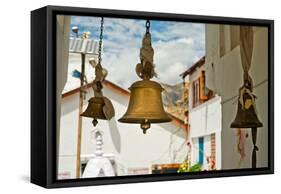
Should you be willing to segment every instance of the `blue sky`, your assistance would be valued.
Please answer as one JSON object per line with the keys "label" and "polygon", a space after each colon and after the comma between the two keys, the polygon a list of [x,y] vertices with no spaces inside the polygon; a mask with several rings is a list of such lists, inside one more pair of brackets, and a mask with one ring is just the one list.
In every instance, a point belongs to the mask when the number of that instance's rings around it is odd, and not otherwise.
{"label": "blue sky", "polygon": [[[159,78],[152,78],[157,81],[172,85],[182,82],[182,81],[179,75],[205,54],[205,28],[204,24],[179,22],[156,21],[152,20],[150,29],[152,37],[152,45],[154,49],[154,62],[156,66],[156,71]],[[110,18],[104,18],[104,32],[102,65],[109,71],[107,79],[119,85],[124,88],[128,88],[133,82],[139,79],[135,72],[135,66],[139,61],[139,50],[141,46],[142,38],[145,32],[145,20]],[[99,39],[100,18],[98,17],[72,16],[70,28],[73,26],[78,26],[80,33],[87,31],[91,32],[90,38]],[[70,36],[74,35],[70,29]]]}

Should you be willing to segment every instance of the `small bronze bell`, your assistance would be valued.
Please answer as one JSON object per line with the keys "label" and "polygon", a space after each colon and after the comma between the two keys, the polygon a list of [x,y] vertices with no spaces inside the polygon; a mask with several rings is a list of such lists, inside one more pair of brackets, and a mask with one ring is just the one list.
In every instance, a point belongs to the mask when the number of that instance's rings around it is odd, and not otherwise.
{"label": "small bronze bell", "polygon": [[243,87],[239,89],[239,96],[237,113],[235,119],[231,124],[230,128],[255,128],[262,127],[263,125],[259,120],[256,112],[255,101],[255,97],[251,92],[250,88],[250,83],[246,81]]}
{"label": "small bronze bell", "polygon": [[99,119],[106,120],[106,118],[104,112],[103,113],[104,99],[101,97],[93,97],[88,100],[88,106],[85,111],[80,116],[87,117],[95,119]]}
{"label": "small bronze bell", "polygon": [[161,95],[163,89],[159,83],[149,80],[141,80],[143,81],[138,81],[132,84],[132,86],[128,89],[131,91],[128,109],[124,116],[117,121],[127,123],[140,123],[142,130],[143,128],[143,133],[146,133],[146,130],[150,128],[150,123],[156,123],[167,122],[171,121],[171,119],[164,110]]}

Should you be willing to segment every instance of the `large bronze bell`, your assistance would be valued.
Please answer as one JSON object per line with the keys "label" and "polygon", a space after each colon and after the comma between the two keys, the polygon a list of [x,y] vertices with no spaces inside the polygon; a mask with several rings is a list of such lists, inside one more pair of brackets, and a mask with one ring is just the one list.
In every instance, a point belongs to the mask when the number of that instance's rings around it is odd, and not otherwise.
{"label": "large bronze bell", "polygon": [[167,122],[171,121],[171,119],[164,110],[162,100],[161,93],[163,89],[160,84],[154,81],[148,80],[142,80],[134,83],[132,85],[129,89],[131,92],[130,96],[129,105],[127,111],[122,118],[119,119],[120,122],[127,123],[138,123],[141,125],[141,129],[143,129],[143,133],[146,133],[146,130],[150,128],[150,123],[156,123]]}
{"label": "large bronze bell", "polygon": [[163,89],[159,83],[149,80],[153,77],[156,76],[155,67],[153,62],[154,50],[151,43],[151,35],[149,31],[150,26],[150,22],[148,19],[146,22],[146,32],[143,38],[142,42],[142,46],[140,50],[140,63],[137,64],[135,68],[136,74],[143,80],[133,83],[129,90],[131,91],[129,103],[128,108],[125,114],[117,121],[125,123],[139,123],[142,130],[145,135],[146,130],[150,128],[151,123],[159,123],[172,121],[165,111],[163,106],[161,92],[162,94]]}
{"label": "large bronze bell", "polygon": [[97,119],[107,120],[106,119],[104,112],[103,113],[104,99],[101,97],[93,97],[88,100],[88,106],[85,111],[81,114],[81,116],[86,117],[92,118],[96,120]]}
{"label": "large bronze bell", "polygon": [[[237,113],[235,118],[230,127],[233,128],[255,128],[262,127],[263,125],[259,120],[256,112],[255,103],[255,98],[251,93],[249,84],[246,80],[245,83],[243,87],[241,88],[240,88]],[[241,93],[241,90],[245,91]]]}

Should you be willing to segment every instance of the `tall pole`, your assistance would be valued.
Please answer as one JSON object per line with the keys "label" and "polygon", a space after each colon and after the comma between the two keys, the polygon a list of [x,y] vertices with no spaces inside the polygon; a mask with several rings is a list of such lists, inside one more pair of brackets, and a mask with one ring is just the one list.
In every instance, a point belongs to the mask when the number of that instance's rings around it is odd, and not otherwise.
{"label": "tall pole", "polygon": [[79,102],[79,109],[78,122],[77,139],[77,145],[76,168],[76,178],[80,178],[81,174],[81,144],[82,126],[82,117],[81,115],[83,111],[83,104],[84,94],[83,87],[84,83],[85,67],[85,59],[86,55],[83,53],[82,52],[81,57],[82,62],[81,67],[80,85]]}

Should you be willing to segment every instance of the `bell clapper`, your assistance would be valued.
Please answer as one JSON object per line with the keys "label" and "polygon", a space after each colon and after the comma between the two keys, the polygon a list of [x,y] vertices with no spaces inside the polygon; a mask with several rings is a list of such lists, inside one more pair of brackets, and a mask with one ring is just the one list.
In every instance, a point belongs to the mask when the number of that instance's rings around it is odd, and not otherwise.
{"label": "bell clapper", "polygon": [[146,132],[150,127],[151,125],[148,121],[148,119],[144,119],[146,120],[142,123],[141,124],[141,129],[143,130],[143,134],[146,134]]}

